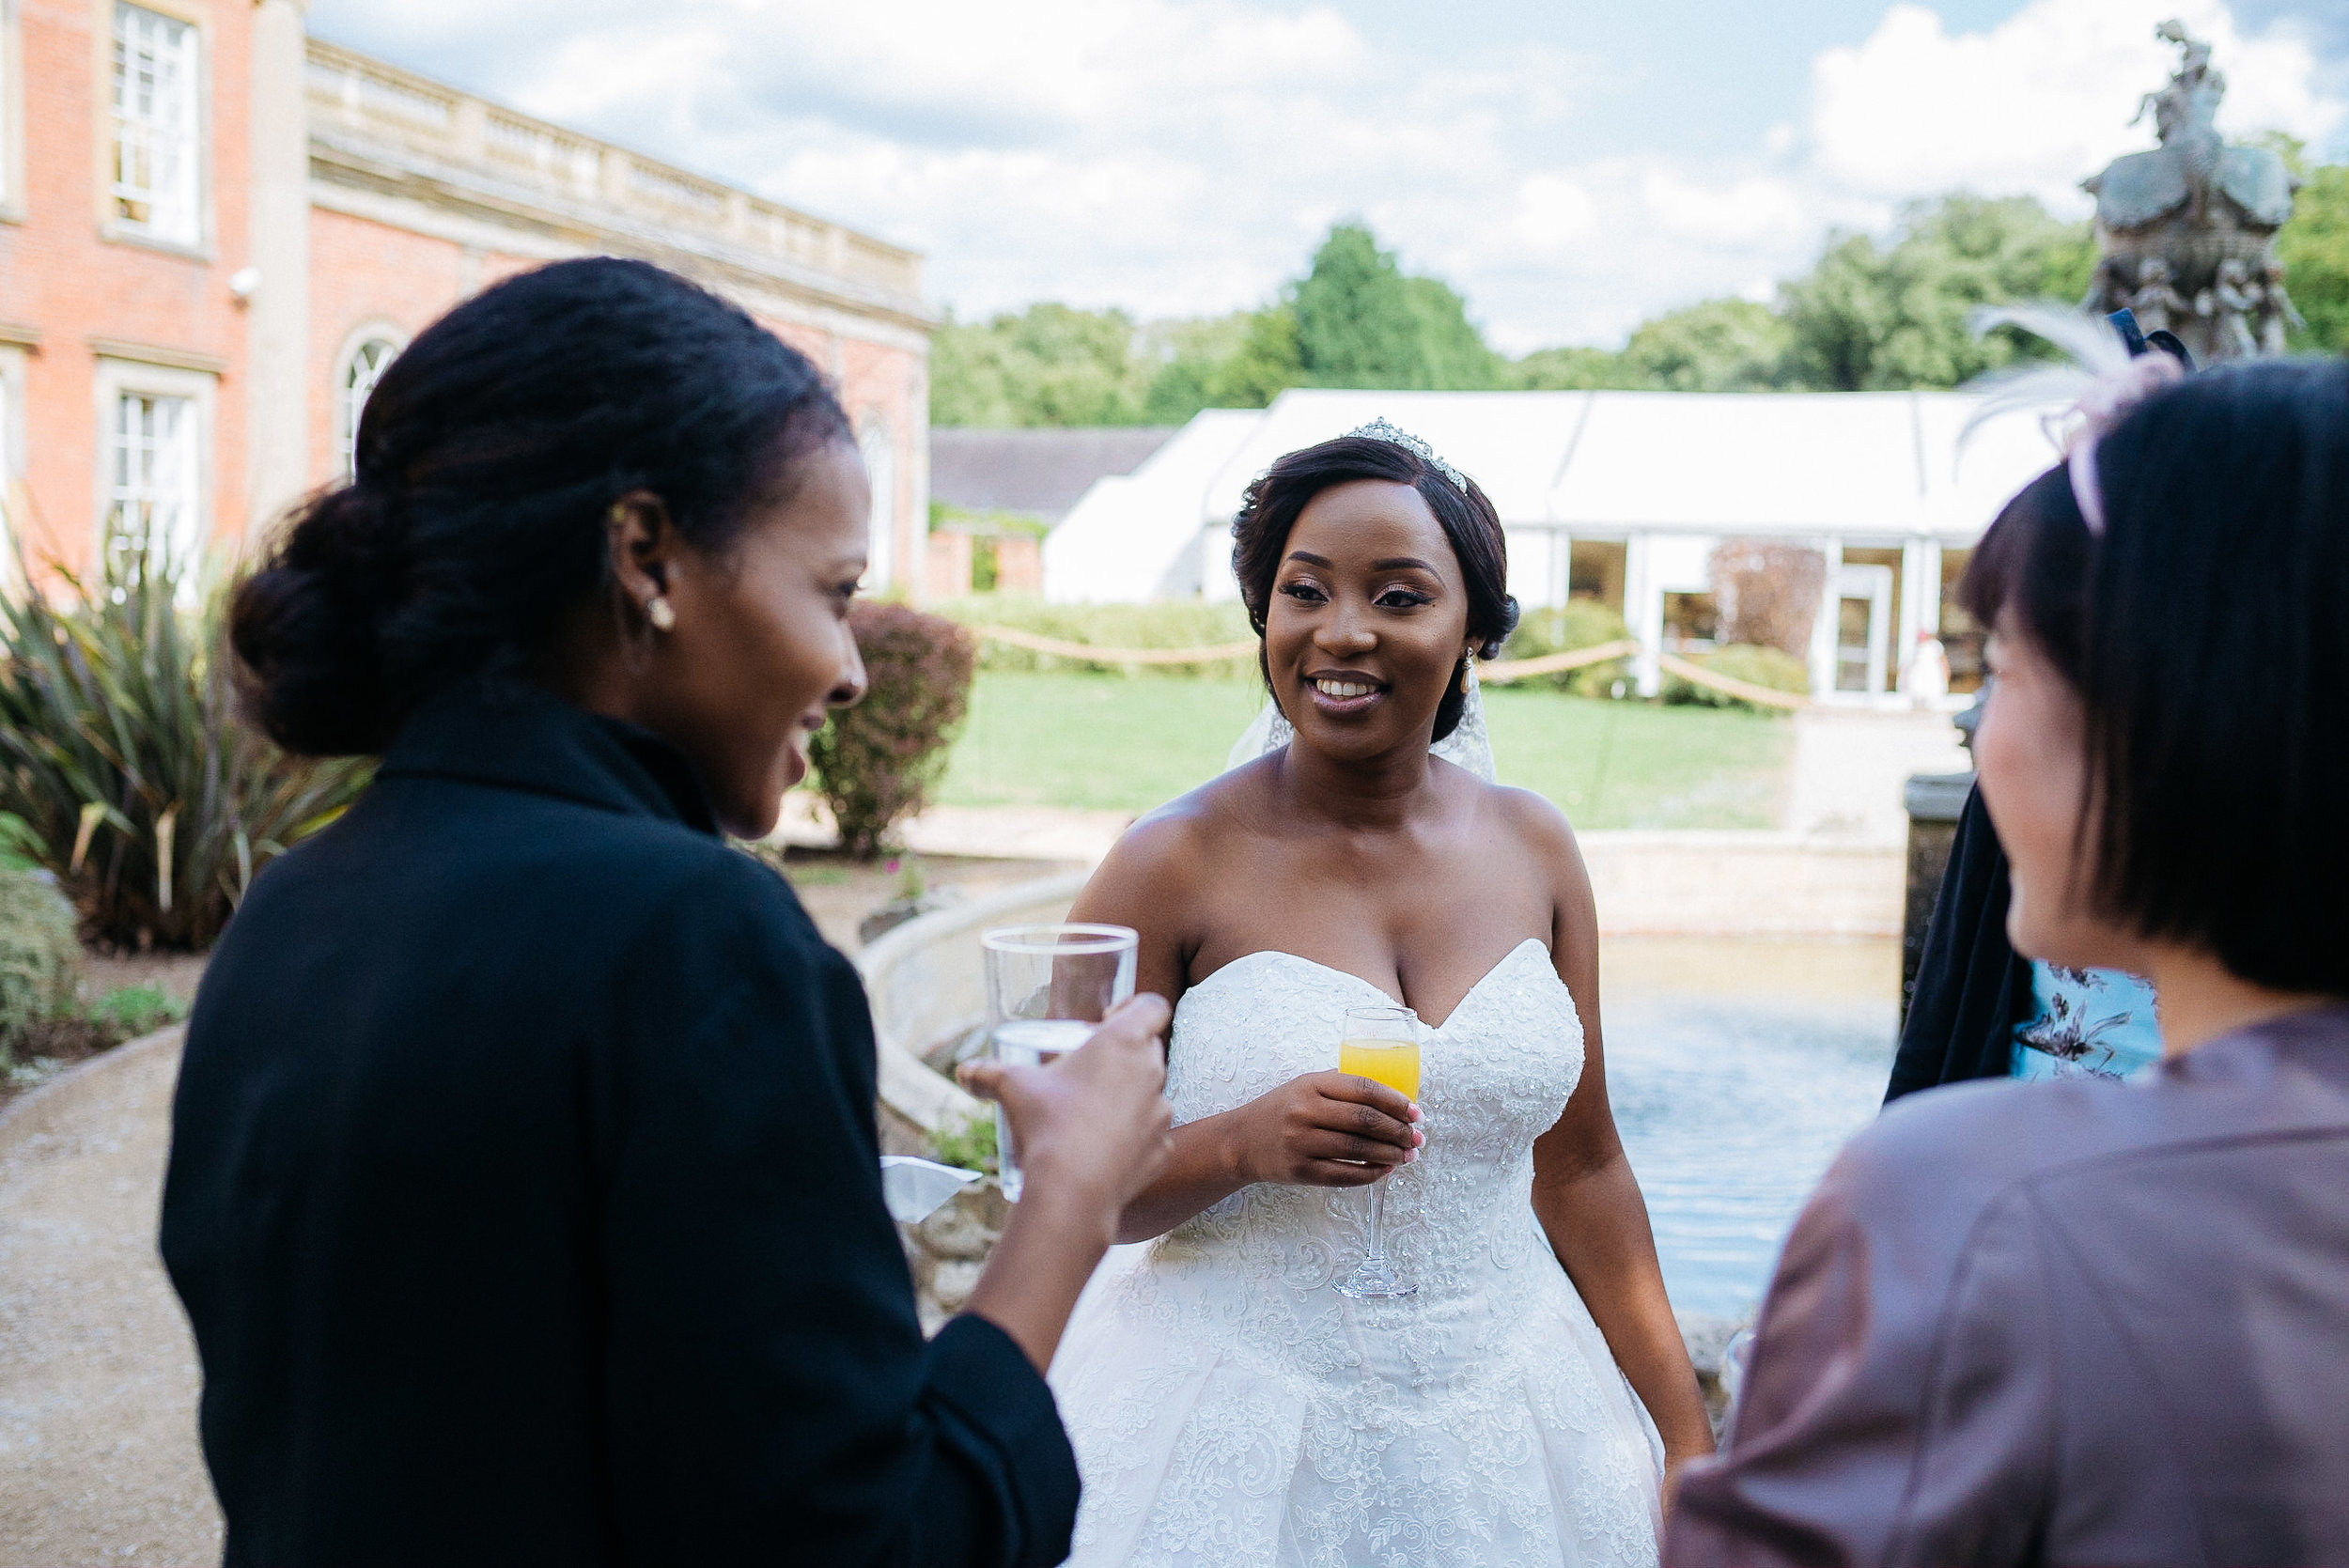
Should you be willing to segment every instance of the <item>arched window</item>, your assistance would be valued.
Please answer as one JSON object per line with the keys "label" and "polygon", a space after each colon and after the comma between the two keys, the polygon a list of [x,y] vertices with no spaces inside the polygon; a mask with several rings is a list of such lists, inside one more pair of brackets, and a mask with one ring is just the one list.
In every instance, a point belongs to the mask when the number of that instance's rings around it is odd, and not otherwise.
{"label": "arched window", "polygon": [[398,345],[386,336],[367,336],[359,341],[344,359],[337,380],[336,396],[337,445],[340,472],[346,478],[355,475],[355,443],[366,401],[398,351]]}

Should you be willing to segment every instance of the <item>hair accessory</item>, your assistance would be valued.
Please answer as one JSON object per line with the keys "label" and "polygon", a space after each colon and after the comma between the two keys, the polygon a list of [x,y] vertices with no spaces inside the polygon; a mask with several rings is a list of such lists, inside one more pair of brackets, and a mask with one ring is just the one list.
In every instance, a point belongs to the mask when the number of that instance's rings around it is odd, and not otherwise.
{"label": "hair accessory", "polygon": [[2070,426],[2060,440],[2075,497],[2091,536],[2102,536],[2106,530],[2106,518],[2094,458],[2101,439],[2131,410],[2160,387],[2185,378],[2186,367],[2171,354],[2155,349],[2131,358],[2126,364],[2097,378],[2062,418]]}
{"label": "hair accessory", "polygon": [[655,630],[664,633],[673,630],[677,623],[676,612],[665,597],[661,595],[655,595],[644,604],[646,618]]}
{"label": "hair accessory", "polygon": [[1460,472],[1441,458],[1422,439],[1399,428],[1381,416],[1345,433],[1346,437],[1377,440],[1399,446],[1412,453],[1449,480],[1463,495],[1468,494],[1468,481]]}
{"label": "hair accessory", "polygon": [[2103,536],[2107,522],[2095,461],[2097,444],[2113,425],[2157,388],[2193,370],[2183,346],[2170,333],[2141,334],[2131,310],[2098,318],[2048,305],[1978,307],[1968,318],[1977,338],[1999,325],[2017,327],[2060,349],[2067,362],[2008,373],[1965,423],[1958,439],[1961,451],[1980,427],[1997,415],[2026,411],[2039,411],[2042,427],[2065,461],[2071,488],[2092,537]]}

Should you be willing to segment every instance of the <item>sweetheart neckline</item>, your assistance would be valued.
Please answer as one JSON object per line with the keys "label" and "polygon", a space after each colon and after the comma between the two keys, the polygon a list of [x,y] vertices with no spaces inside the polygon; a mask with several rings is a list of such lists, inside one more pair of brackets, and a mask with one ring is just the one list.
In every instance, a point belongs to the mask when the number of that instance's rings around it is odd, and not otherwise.
{"label": "sweetheart neckline", "polygon": [[[1351,981],[1391,1002],[1396,1001],[1380,986],[1350,971],[1276,948],[1258,949],[1226,962],[1186,989],[1184,1001],[1232,970],[1255,959],[1285,959]],[[1425,1024],[1431,1032],[1439,1033],[1449,1027],[1489,981],[1529,946],[1539,948],[1548,956],[1549,950],[1538,938],[1527,937],[1500,958],[1470,986],[1439,1024]],[[1551,967],[1544,970],[1571,998],[1571,991]]]}

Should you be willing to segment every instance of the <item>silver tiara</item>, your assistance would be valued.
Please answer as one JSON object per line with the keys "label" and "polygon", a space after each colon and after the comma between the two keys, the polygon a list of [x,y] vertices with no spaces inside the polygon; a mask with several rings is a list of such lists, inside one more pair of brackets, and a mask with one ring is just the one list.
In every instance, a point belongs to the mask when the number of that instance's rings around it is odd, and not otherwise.
{"label": "silver tiara", "polygon": [[1396,427],[1381,416],[1346,433],[1347,437],[1371,439],[1389,442],[1411,452],[1451,482],[1464,496],[1468,493],[1468,481],[1462,474],[1436,453],[1423,440]]}

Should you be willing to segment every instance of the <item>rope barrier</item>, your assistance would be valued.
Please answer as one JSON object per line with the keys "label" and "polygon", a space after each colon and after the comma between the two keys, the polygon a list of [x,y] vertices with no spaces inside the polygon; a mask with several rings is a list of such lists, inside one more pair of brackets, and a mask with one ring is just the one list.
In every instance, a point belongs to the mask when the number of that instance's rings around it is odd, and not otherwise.
{"label": "rope barrier", "polygon": [[1478,678],[1486,683],[1503,683],[1569,671],[1638,654],[1640,644],[1626,639],[1575,650],[1521,660],[1496,660],[1479,666]]}
{"label": "rope barrier", "polygon": [[[966,629],[985,639],[1043,654],[1094,663],[1160,666],[1221,662],[1253,658],[1259,645],[1255,641],[1190,648],[1162,649],[1125,649],[1077,643],[1007,628],[974,623]],[[1625,638],[1594,646],[1529,659],[1493,660],[1479,667],[1479,678],[1488,683],[1502,684],[1569,671],[1638,655],[1641,644]],[[1811,706],[1809,698],[1718,674],[1676,655],[1658,652],[1658,666],[1681,678],[1750,703],[1790,710]]]}
{"label": "rope barrier", "polygon": [[1810,698],[1718,674],[1672,654],[1658,652],[1657,659],[1659,667],[1694,684],[1704,686],[1748,702],[1791,710],[1812,706]]}
{"label": "rope barrier", "polygon": [[1186,649],[1120,649],[1066,641],[1006,628],[974,624],[965,628],[982,638],[1035,652],[1097,663],[1162,665],[1219,662],[1238,659],[1252,659],[1259,645],[1256,641]]}

